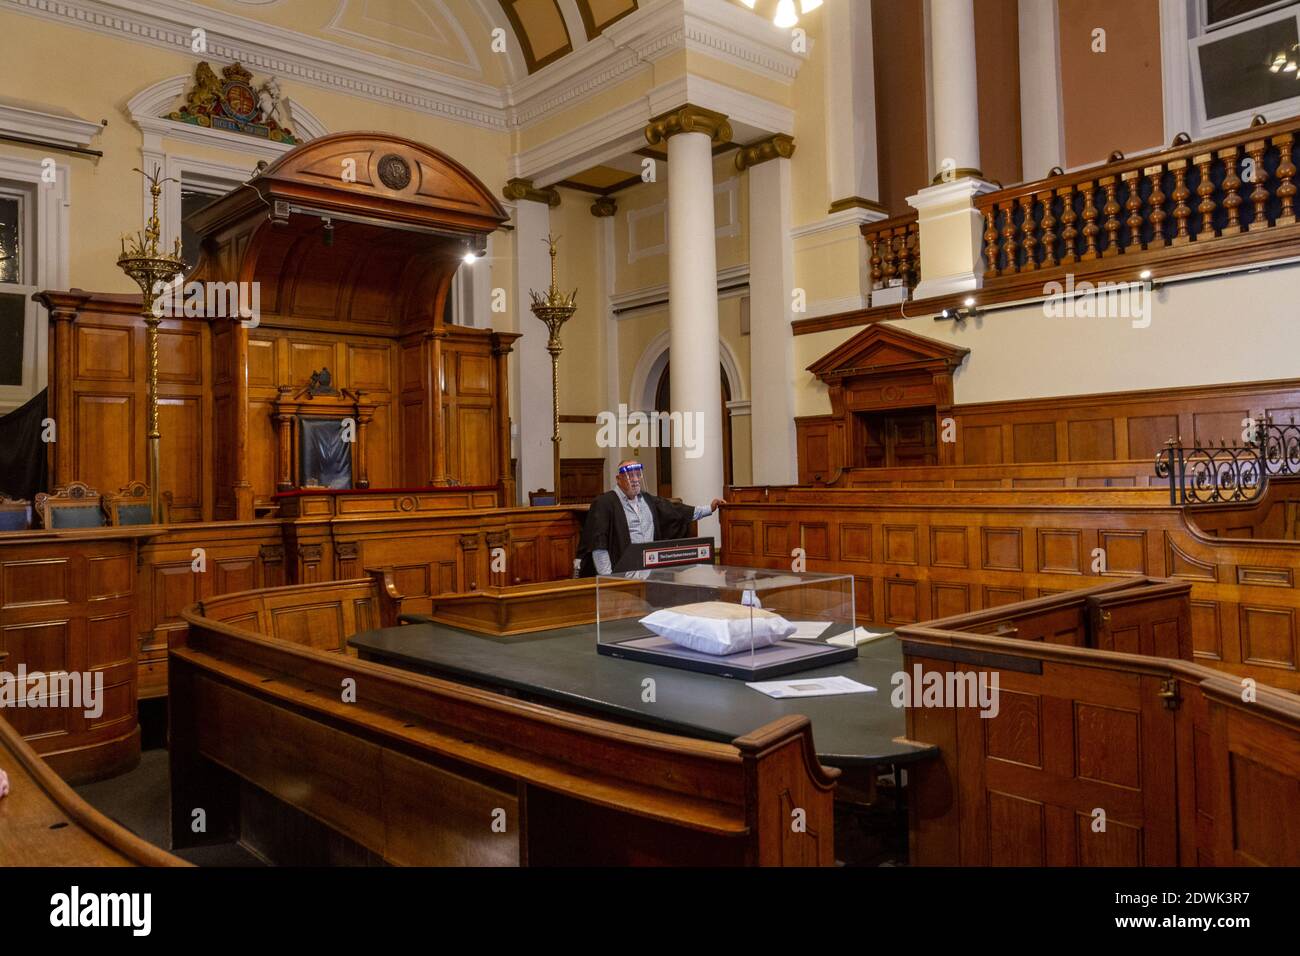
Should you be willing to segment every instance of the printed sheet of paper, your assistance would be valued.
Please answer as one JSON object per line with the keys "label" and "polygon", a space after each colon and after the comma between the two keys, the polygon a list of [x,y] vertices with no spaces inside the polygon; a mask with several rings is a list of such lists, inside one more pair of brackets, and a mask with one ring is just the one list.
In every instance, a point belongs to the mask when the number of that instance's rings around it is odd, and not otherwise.
{"label": "printed sheet of paper", "polygon": [[826,643],[831,645],[847,647],[862,644],[892,635],[893,631],[872,631],[858,625],[854,630],[852,640],[849,634],[843,634],[827,639]]}
{"label": "printed sheet of paper", "polygon": [[747,686],[771,697],[780,699],[838,695],[845,694],[874,692],[876,688],[855,681],[844,676],[836,675],[828,677],[747,683]]}

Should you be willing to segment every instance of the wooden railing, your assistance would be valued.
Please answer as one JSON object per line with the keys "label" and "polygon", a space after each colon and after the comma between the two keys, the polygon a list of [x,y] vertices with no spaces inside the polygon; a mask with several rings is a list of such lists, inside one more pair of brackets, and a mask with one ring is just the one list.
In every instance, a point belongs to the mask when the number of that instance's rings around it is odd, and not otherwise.
{"label": "wooden railing", "polygon": [[1196,256],[1196,268],[1215,267],[1205,253],[1221,253],[1232,261],[1258,257],[1281,241],[1296,242],[1294,146],[1300,119],[1295,117],[1208,140],[1178,143],[1159,153],[1104,165],[985,194],[975,201],[984,223],[985,286],[995,286],[1026,274],[1088,272],[1123,263],[1135,268]]}
{"label": "wooden railing", "polygon": [[903,215],[861,226],[861,231],[866,242],[871,270],[872,290],[888,287],[891,281],[900,278],[909,291],[920,281],[920,239],[917,212],[914,210]]}

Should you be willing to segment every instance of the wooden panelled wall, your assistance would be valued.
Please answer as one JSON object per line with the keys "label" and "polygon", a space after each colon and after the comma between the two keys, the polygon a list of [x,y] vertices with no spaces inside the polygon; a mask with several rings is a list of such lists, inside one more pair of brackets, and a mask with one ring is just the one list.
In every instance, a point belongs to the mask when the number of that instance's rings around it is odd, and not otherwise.
{"label": "wooden panelled wall", "polygon": [[[1168,438],[1181,436],[1188,445],[1194,441],[1241,444],[1242,419],[1270,414],[1278,421],[1300,420],[1300,379],[1268,382],[1234,384],[960,405],[954,405],[949,413],[956,423],[955,464],[976,465],[1152,460]],[[799,484],[831,483],[852,460],[844,443],[848,440],[843,418],[824,415],[797,418]]]}
{"label": "wooden panelled wall", "polygon": [[[1220,538],[1204,534],[1181,509],[1152,502],[1153,489],[986,490],[960,493],[932,490],[740,489],[722,513],[724,563],[789,570],[796,546],[805,549],[808,571],[852,573],[857,581],[855,596],[859,621],[881,625],[911,624],[1083,587],[1113,576],[1147,574],[1191,581],[1196,661],[1287,690],[1300,690],[1300,541]],[[1242,509],[1243,521],[1268,520],[1271,508]],[[1295,480],[1277,480],[1270,485],[1280,493]],[[1105,565],[1097,565],[1097,548],[1104,554]]]}
{"label": "wooden panelled wall", "polygon": [[[435,357],[424,336],[408,342],[339,327],[323,332],[266,325],[248,330],[248,470],[256,504],[268,504],[276,490],[277,435],[272,406],[282,385],[304,388],[314,371],[328,367],[335,387],[361,391],[378,406],[366,434],[371,488],[428,486],[428,460],[433,431],[425,400],[426,370]],[[54,483],[79,480],[105,493],[146,477],[147,362],[144,327],[136,297],[51,293],[52,407],[61,439],[52,445]],[[165,319],[160,328],[159,376],[162,486],[173,495],[172,521],[205,521],[234,514],[235,348],[231,323],[198,319]],[[498,400],[507,352],[490,330],[445,326],[439,334],[447,476],[464,485],[492,485],[498,481],[499,432],[505,412]]]}

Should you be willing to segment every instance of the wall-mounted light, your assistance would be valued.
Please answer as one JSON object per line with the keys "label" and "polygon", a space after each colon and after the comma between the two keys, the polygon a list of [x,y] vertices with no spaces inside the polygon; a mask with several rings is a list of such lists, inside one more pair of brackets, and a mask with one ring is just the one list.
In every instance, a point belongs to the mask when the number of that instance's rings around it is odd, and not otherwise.
{"label": "wall-mounted light", "polygon": [[464,254],[463,261],[468,264],[471,264],[477,261],[478,256],[472,251]]}
{"label": "wall-mounted light", "polygon": [[795,10],[794,0],[779,0],[773,20],[774,25],[780,28],[793,28],[798,22],[798,16]]}
{"label": "wall-mounted light", "polygon": [[953,320],[960,327],[967,319],[977,318],[982,314],[976,307],[975,297],[969,296],[964,299],[961,307],[944,309],[935,317],[935,321]]}
{"label": "wall-mounted light", "polygon": [[326,247],[332,247],[334,238],[334,226],[330,217],[322,217],[323,229],[323,242]]}

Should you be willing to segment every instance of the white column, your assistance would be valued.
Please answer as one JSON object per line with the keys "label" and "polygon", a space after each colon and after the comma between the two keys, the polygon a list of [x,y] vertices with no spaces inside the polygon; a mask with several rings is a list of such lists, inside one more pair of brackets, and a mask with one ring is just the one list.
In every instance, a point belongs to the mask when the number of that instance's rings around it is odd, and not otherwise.
{"label": "white column", "polygon": [[977,173],[980,167],[974,0],[930,0],[931,24],[931,65],[933,85],[935,152],[936,172],[955,166],[957,176]]}
{"label": "white column", "polygon": [[1018,0],[1018,22],[1023,173],[1026,182],[1045,177],[1054,166],[1064,167],[1064,133],[1059,55],[1059,25],[1057,3],[1040,0]]}
{"label": "white column", "polygon": [[519,475],[517,491],[520,503],[527,503],[527,492],[543,488],[551,489],[553,482],[551,371],[550,357],[545,348],[548,336],[547,327],[530,312],[530,290],[545,291],[549,286],[549,262],[546,238],[550,230],[549,208],[546,202],[518,199],[515,208],[513,238],[516,258],[514,303],[518,316],[518,329],[523,336],[515,345],[519,375]]}
{"label": "white column", "polygon": [[833,204],[857,198],[877,202],[879,198],[871,0],[829,3],[824,7],[826,52],[827,160],[831,200]]}
{"label": "white column", "polygon": [[794,421],[795,371],[791,307],[794,282],[793,247],[791,236],[791,155],[794,144],[789,143],[779,154],[775,147],[765,151],[762,144],[741,150],[737,163],[748,165],[749,204],[750,334],[752,445],[752,483],[757,484],[791,484],[797,482],[797,448]]}
{"label": "white column", "polygon": [[[725,116],[688,106],[651,122],[646,134],[652,144],[667,139],[668,169],[670,358],[671,366],[670,412],[680,412],[684,422],[689,416],[693,434],[681,436],[692,440],[693,448],[684,447],[684,441],[674,441],[671,451],[674,496],[691,505],[706,505],[723,494],[723,464],[720,362],[712,150],[713,138],[730,139],[730,129]],[[715,515],[700,521],[700,534],[717,536],[718,524]]]}

